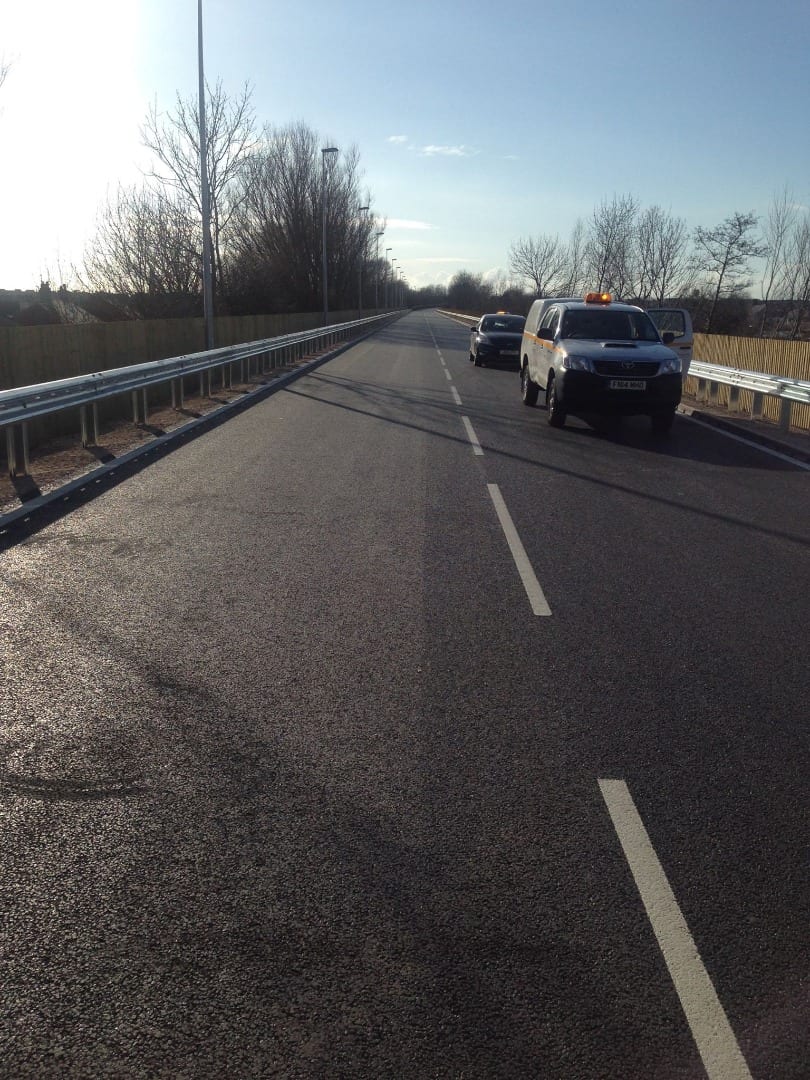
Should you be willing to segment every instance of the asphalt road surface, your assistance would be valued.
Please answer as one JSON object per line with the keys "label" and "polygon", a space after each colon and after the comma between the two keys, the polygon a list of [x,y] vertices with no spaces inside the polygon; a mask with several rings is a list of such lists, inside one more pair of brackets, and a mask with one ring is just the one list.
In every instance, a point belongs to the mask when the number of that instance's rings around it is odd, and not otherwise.
{"label": "asphalt road surface", "polygon": [[653,439],[643,418],[596,430],[575,418],[560,432],[520,401],[517,372],[469,365],[467,329],[433,312],[415,312],[0,553],[2,663],[0,1073],[3,1077],[597,1078],[806,1080],[810,1073],[810,817],[808,810],[810,691],[810,507],[808,470],[678,417],[669,439]]}

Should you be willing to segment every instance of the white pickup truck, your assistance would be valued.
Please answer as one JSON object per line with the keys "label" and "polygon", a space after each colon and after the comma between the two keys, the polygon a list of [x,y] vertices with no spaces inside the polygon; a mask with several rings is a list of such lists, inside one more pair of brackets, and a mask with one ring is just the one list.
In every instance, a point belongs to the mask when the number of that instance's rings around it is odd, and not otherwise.
{"label": "white pickup truck", "polygon": [[664,433],[670,429],[681,396],[683,371],[691,362],[691,319],[685,310],[660,308],[648,313],[638,306],[615,301],[608,293],[590,293],[584,298],[545,298],[534,302],[527,317],[521,345],[521,391],[524,404],[534,406],[541,392],[545,394],[548,422],[556,428],[564,425],[567,413],[647,414],[655,432]]}

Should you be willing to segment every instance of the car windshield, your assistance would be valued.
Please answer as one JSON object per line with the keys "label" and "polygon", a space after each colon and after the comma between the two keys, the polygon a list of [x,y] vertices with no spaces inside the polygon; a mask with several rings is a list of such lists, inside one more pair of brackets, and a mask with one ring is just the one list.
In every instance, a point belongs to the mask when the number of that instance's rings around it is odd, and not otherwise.
{"label": "car windshield", "polygon": [[655,326],[645,312],[624,311],[595,308],[591,309],[570,310],[565,312],[562,325],[562,337],[596,340],[636,341],[635,340],[654,342],[659,340]]}
{"label": "car windshield", "polygon": [[490,316],[482,319],[481,330],[485,332],[494,332],[498,331],[503,332],[522,333],[525,322],[525,318],[518,316]]}

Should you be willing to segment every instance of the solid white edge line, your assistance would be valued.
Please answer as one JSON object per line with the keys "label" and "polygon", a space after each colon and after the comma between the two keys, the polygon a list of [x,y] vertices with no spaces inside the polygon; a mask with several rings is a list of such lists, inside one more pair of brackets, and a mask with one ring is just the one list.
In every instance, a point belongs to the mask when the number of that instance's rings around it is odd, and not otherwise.
{"label": "solid white edge line", "polygon": [[474,455],[483,456],[483,452],[476,434],[468,417],[466,416],[462,416],[462,421],[465,427],[469,440],[472,444]]}
{"label": "solid white edge line", "polygon": [[455,386],[450,387],[454,400],[455,404],[462,405],[462,400]]}
{"label": "solid white edge line", "polygon": [[544,594],[535,574],[499,489],[497,484],[486,484],[522,582],[534,614],[538,616],[550,616],[552,613]]}
{"label": "solid white edge line", "polygon": [[702,960],[625,782],[617,779],[599,779],[598,784],[680,1001],[699,1053],[710,1080],[752,1080],[751,1074]]}
{"label": "solid white edge line", "polygon": [[679,413],[685,418],[693,423],[706,429],[717,433],[759,451],[794,465],[806,471],[810,471],[810,464],[804,462],[785,453],[780,452],[736,434],[708,423],[686,413]]}

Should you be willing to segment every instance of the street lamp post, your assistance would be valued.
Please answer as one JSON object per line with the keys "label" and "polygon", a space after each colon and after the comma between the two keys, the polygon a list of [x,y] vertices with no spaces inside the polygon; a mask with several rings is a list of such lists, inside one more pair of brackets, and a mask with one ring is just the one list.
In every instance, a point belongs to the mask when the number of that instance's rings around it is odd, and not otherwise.
{"label": "street lamp post", "polygon": [[384,230],[376,231],[375,260],[375,312],[379,311],[379,297],[378,293],[379,277],[379,240],[384,234]]}
{"label": "street lamp post", "polygon": [[397,259],[392,257],[391,262],[391,282],[390,307],[396,307],[396,286],[395,267],[394,265],[397,261]]}
{"label": "street lamp post", "polygon": [[326,237],[327,215],[326,180],[326,163],[327,155],[333,155],[338,153],[338,147],[327,147],[321,149],[322,157],[322,183],[321,187],[322,201],[322,272],[323,294],[323,326],[328,325],[328,289],[327,266],[327,241]]}
{"label": "street lamp post", "polygon": [[202,265],[205,333],[206,349],[212,349],[214,344],[212,261],[212,249],[210,225],[210,197],[206,150],[205,85],[203,58],[203,27],[202,0],[198,0],[198,67],[199,89],[199,151],[200,161],[203,256]]}
{"label": "street lamp post", "polygon": [[392,246],[385,249],[385,262],[386,264],[384,282],[384,307],[387,309],[389,305],[388,268],[388,252],[392,251]]}
{"label": "street lamp post", "polygon": [[363,219],[362,214],[369,211],[369,205],[358,207],[360,229],[361,235],[361,246],[358,270],[358,318],[362,320],[362,278],[363,270],[366,254],[366,237],[363,228]]}

